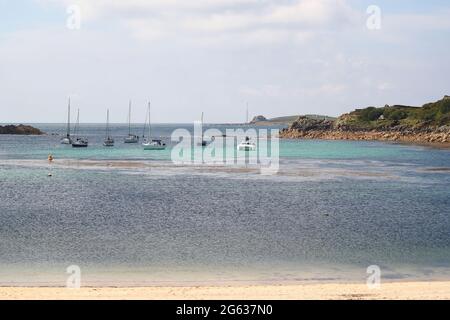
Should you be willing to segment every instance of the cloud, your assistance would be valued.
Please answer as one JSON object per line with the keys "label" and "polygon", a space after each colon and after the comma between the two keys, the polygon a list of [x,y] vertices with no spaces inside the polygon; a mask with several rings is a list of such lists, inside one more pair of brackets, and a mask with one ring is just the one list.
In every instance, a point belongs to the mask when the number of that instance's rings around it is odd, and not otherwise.
{"label": "cloud", "polygon": [[196,42],[213,43],[215,39],[223,39],[227,44],[234,40],[238,45],[244,42],[267,43],[285,41],[303,42],[311,38],[314,31],[331,27],[335,29],[350,25],[358,21],[359,14],[350,7],[345,0],[301,0],[288,2],[271,0],[199,0],[195,1],[165,0],[131,0],[127,1],[99,0],[94,1],[82,0],[77,1],[67,0],[37,0],[42,4],[72,5],[74,3],[80,6],[82,14],[82,19],[93,22],[102,18],[106,24],[109,19],[117,21],[139,40],[147,40],[152,41],[164,38],[176,37]]}
{"label": "cloud", "polygon": [[338,26],[348,24],[357,21],[360,15],[343,0],[318,0],[303,0],[290,5],[286,5],[274,6],[272,11],[266,18],[266,22],[281,24],[291,24],[304,27],[326,27],[331,25]]}
{"label": "cloud", "polygon": [[422,32],[425,31],[450,30],[450,10],[446,9],[436,13],[411,14],[405,13],[396,14],[388,15],[386,17],[384,26],[392,30],[396,29],[399,30],[409,31],[413,30]]}
{"label": "cloud", "polygon": [[[196,119],[201,111],[207,112],[209,121],[236,121],[247,100],[256,112],[267,115],[311,113],[339,114],[358,106],[393,104],[397,103],[412,104],[440,97],[448,88],[446,76],[450,71],[450,64],[446,54],[448,50],[448,21],[443,18],[449,11],[431,11],[419,14],[405,11],[390,13],[382,7],[382,29],[375,31],[366,30],[366,11],[351,0],[219,0],[182,1],[170,0],[149,1],[64,0],[36,0],[43,6],[41,24],[30,23],[29,27],[3,32],[0,38],[0,86],[4,89],[0,99],[0,107],[8,106],[4,113],[12,119],[22,120],[26,115],[30,121],[64,121],[66,99],[72,92],[79,95],[73,102],[83,110],[83,120],[104,121],[104,109],[109,106],[113,121],[124,121],[128,99],[132,98],[138,115],[150,97],[154,101],[156,121],[181,122]],[[68,30],[65,23],[66,7],[78,2],[82,7],[82,30]],[[59,12],[63,17],[46,20],[46,12]]]}

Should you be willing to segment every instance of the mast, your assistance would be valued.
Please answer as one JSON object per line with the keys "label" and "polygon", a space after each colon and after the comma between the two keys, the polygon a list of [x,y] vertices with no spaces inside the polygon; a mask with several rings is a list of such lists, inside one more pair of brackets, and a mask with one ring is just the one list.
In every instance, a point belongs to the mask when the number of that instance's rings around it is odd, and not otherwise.
{"label": "mast", "polygon": [[201,126],[202,134],[201,132],[202,144],[203,144],[204,139],[203,126],[203,122],[204,114],[202,111],[201,120]]}
{"label": "mast", "polygon": [[248,107],[248,103],[247,101],[246,115],[246,124],[250,123],[249,122],[249,116]]}
{"label": "mast", "polygon": [[77,120],[75,128],[75,134],[78,139],[79,122],[79,108],[77,111]]}
{"label": "mast", "polygon": [[146,112],[145,123],[144,121],[143,131],[142,138],[145,138],[146,130],[147,130],[147,126],[148,112]]}
{"label": "mast", "polygon": [[106,131],[106,135],[108,139],[109,137],[109,109],[107,109],[107,118]]}
{"label": "mast", "polygon": [[70,98],[69,96],[68,105],[68,114],[67,129],[67,138],[70,138],[70,107],[71,109],[70,102]]}
{"label": "mast", "polygon": [[129,127],[129,137],[131,134],[131,99],[129,102],[129,113],[128,117]]}
{"label": "mast", "polygon": [[152,103],[148,102],[148,113],[149,129],[149,133],[148,131],[149,137],[148,136],[150,142],[151,138],[151,114],[150,112],[151,104]]}

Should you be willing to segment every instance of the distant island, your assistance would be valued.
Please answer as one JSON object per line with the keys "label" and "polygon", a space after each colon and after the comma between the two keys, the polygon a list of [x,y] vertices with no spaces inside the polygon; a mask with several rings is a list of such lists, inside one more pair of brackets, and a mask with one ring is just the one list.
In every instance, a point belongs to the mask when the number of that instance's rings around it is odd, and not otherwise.
{"label": "distant island", "polygon": [[[262,115],[259,115],[254,117],[250,123],[250,124],[255,125],[290,125],[296,121],[300,116],[301,115],[288,116],[272,118],[268,119]],[[309,119],[320,120],[335,120],[336,118],[320,115],[305,115],[302,117],[305,117]]]}
{"label": "distant island", "polygon": [[450,96],[446,96],[442,99],[419,107],[398,105],[379,107],[370,107],[356,110],[347,114],[343,114],[335,120],[325,119],[315,119],[305,116],[298,117],[287,129],[283,129],[280,133],[281,138],[321,139],[338,140],[374,140],[397,141],[420,143],[450,143]]}
{"label": "distant island", "polygon": [[0,134],[21,135],[43,135],[44,133],[40,130],[31,126],[25,125],[19,124],[21,125],[12,125],[0,126]]}

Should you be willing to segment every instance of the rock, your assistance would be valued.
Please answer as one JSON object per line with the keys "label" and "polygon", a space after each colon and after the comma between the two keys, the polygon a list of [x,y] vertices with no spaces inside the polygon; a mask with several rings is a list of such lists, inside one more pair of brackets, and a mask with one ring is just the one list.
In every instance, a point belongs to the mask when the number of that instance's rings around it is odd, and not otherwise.
{"label": "rock", "polygon": [[17,126],[13,125],[0,126],[0,134],[23,135],[43,135],[44,133],[40,130],[31,126],[23,125],[21,124]]}
{"label": "rock", "polygon": [[334,122],[330,120],[324,120],[312,119],[305,116],[300,116],[290,127],[289,129],[294,130],[303,131],[307,131],[320,130],[318,131],[328,130],[332,129],[333,125]]}
{"label": "rock", "polygon": [[254,123],[267,121],[267,118],[262,115],[257,115],[259,116],[256,116],[252,119],[250,123]]}

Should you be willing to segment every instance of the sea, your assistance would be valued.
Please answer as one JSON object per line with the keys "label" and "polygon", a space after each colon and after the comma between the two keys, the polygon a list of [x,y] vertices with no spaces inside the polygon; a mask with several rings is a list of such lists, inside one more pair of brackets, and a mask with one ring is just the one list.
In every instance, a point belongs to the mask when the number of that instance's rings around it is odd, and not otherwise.
{"label": "sea", "polygon": [[[113,148],[104,147],[105,124],[80,124],[79,134],[89,139],[89,148],[78,149],[59,143],[66,130],[65,124],[32,124],[48,134],[41,136],[0,135],[0,286],[47,286],[64,287],[74,268],[79,271],[82,286],[159,286],[316,283],[345,282],[366,283],[374,270],[380,270],[380,281],[450,280],[450,149],[375,141],[279,140],[279,169],[271,174],[262,174],[255,164],[212,165],[174,163],[172,151],[178,143],[170,138],[176,129],[194,130],[190,124],[154,124],[151,133],[167,143],[167,149],[162,151],[144,150],[141,144],[124,144],[123,139],[128,133],[128,124],[111,124],[111,134],[117,142]],[[209,124],[205,127],[221,130],[249,127]],[[134,124],[131,131],[143,135],[143,124]],[[280,127],[255,127],[255,129],[280,129]],[[47,159],[49,153],[55,158],[51,164]]]}

